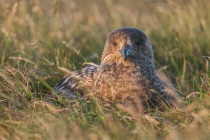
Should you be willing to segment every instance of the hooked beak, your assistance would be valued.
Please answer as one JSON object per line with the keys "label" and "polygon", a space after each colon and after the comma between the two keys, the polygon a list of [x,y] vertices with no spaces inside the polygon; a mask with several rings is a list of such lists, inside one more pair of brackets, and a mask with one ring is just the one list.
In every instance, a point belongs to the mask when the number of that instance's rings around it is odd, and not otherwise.
{"label": "hooked beak", "polygon": [[131,56],[132,56],[135,51],[136,50],[134,50],[127,44],[125,45],[124,46],[120,51],[120,52],[126,62],[126,60],[127,58]]}

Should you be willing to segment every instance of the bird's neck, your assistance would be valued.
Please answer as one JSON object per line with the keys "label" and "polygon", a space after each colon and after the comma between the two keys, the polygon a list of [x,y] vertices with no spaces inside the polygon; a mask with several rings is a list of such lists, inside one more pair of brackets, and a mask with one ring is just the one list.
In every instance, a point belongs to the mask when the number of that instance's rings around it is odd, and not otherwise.
{"label": "bird's neck", "polygon": [[158,77],[156,73],[156,69],[154,64],[154,60],[150,59],[140,59],[142,60],[138,62],[139,67],[140,65],[140,70],[143,76],[145,76],[148,81],[150,88],[151,88],[158,92],[162,92],[163,88],[164,90],[165,85],[163,81]]}
{"label": "bird's neck", "polygon": [[153,59],[143,58],[138,60],[132,61],[130,61],[126,60],[126,61],[123,59],[119,59],[118,61],[102,63],[101,65],[103,68],[104,70],[104,68],[109,69],[107,68],[115,67],[116,69],[120,68],[119,69],[123,67],[126,67],[126,69],[130,69],[130,68],[136,71],[140,71],[142,74],[143,77],[144,75],[146,79],[150,79],[154,77],[155,77],[156,68],[155,68]]}
{"label": "bird's neck", "polygon": [[150,78],[155,76],[156,70],[154,63],[154,61],[155,60],[146,58],[142,58],[139,60],[135,61],[135,64],[139,66],[140,68],[141,73],[147,78]]}

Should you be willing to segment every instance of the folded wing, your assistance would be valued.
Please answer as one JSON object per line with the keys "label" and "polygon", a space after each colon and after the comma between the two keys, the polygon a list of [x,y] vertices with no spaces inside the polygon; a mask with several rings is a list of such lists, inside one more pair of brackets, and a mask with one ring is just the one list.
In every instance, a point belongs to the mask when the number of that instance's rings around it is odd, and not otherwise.
{"label": "folded wing", "polygon": [[94,80],[95,75],[99,67],[98,65],[94,65],[92,64],[80,70],[74,71],[68,75],[67,75],[60,80],[62,81],[60,81],[56,84],[54,88],[55,92],[56,92],[61,95],[67,97],[65,98],[74,99],[78,99],[78,98],[83,96],[87,93],[91,91],[93,86]]}

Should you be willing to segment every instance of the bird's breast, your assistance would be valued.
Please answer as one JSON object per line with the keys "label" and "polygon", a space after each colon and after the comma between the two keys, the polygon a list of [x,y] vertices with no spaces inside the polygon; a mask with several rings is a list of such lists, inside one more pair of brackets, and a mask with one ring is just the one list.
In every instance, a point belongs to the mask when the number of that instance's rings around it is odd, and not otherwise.
{"label": "bird's breast", "polygon": [[146,100],[150,95],[148,82],[146,78],[140,71],[140,67],[135,65],[126,66],[122,64],[113,64],[111,65],[106,67],[106,69],[100,69],[97,74],[93,89],[94,93],[95,93],[103,98],[103,100],[109,101],[113,101],[122,102],[129,98],[133,99],[137,99]]}

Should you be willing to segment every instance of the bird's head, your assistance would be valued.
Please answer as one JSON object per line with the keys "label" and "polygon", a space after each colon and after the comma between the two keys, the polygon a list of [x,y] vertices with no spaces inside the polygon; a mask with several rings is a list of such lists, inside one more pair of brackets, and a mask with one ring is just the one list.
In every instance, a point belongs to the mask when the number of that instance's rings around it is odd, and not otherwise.
{"label": "bird's head", "polygon": [[153,52],[152,47],[148,38],[146,34],[142,31],[138,29],[134,28],[127,27],[125,28],[121,28],[117,29],[112,32],[111,32],[106,41],[106,42],[102,56],[102,58],[101,62],[103,63],[107,63],[120,62],[120,63],[141,62],[141,60],[146,59],[151,60],[149,61],[153,62]]}

